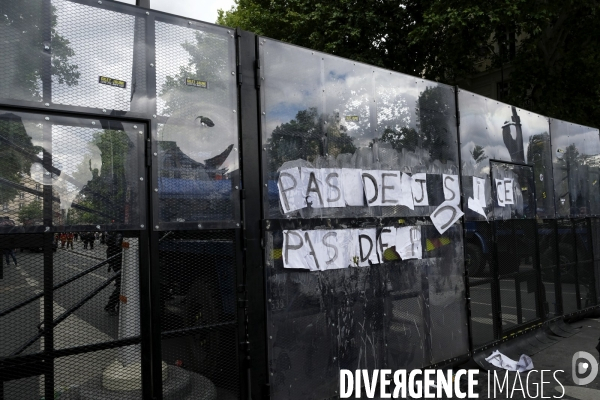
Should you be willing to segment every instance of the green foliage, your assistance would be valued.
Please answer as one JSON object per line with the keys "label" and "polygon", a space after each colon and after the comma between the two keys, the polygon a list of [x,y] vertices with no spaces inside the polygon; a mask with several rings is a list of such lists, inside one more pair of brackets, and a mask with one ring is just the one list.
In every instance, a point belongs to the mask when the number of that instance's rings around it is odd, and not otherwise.
{"label": "green foliage", "polygon": [[311,108],[297,112],[295,119],[276,127],[273,131],[268,143],[270,171],[276,171],[284,162],[301,159],[313,162],[322,152],[322,148],[327,144],[322,140],[324,136],[322,126],[326,126],[326,136],[329,141],[328,152],[332,157],[342,153],[353,153],[356,149],[353,140],[332,116],[319,115],[316,108]]}
{"label": "green foliage", "polygon": [[93,168],[89,158],[84,156],[84,160],[88,160],[86,165],[82,165],[76,175],[83,175],[83,168],[87,168],[91,174],[91,178],[79,193],[74,202],[79,205],[95,211],[93,212],[71,209],[68,215],[68,223],[75,224],[111,223],[113,219],[119,222],[123,220],[126,206],[128,193],[127,172],[128,164],[132,157],[131,153],[134,146],[124,131],[107,129],[96,133],[90,147],[99,150],[102,164],[101,169]]}
{"label": "green foliage", "polygon": [[[26,100],[41,100],[42,96],[43,62],[47,54],[43,50],[45,44],[51,47],[51,69],[52,79],[61,84],[76,85],[80,76],[77,65],[70,64],[68,60],[74,53],[68,40],[59,34],[57,26],[56,10],[53,6],[50,16],[43,15],[43,2],[38,0],[2,0],[0,7],[0,34],[5,42],[0,47],[9,54],[14,63],[4,63],[2,72],[4,82],[0,87],[11,91],[11,99],[16,97]],[[46,27],[50,28],[49,34],[46,33]]]}
{"label": "green foliage", "polygon": [[[479,72],[502,67],[510,78],[510,92],[506,102],[549,116],[592,126],[600,126],[600,26],[598,22],[598,0],[508,0],[485,2],[478,0],[367,0],[359,2],[348,0],[322,1],[302,0],[236,0],[237,7],[219,13],[218,24],[241,28],[276,39],[429,79],[454,84]],[[513,38],[518,45],[511,49]]]}
{"label": "green foliage", "polygon": [[[0,177],[9,181],[20,184],[23,177],[29,175],[32,162],[32,157],[36,156],[42,149],[33,145],[31,138],[28,134],[20,118],[13,114],[4,114],[0,116]],[[0,205],[11,201],[18,195],[18,189],[12,187],[7,185],[2,185],[0,192]]]}
{"label": "green foliage", "polygon": [[35,200],[29,203],[24,205],[19,211],[18,215],[18,219],[22,224],[26,225],[35,221],[41,221],[43,217],[42,204],[40,200],[35,199]]}

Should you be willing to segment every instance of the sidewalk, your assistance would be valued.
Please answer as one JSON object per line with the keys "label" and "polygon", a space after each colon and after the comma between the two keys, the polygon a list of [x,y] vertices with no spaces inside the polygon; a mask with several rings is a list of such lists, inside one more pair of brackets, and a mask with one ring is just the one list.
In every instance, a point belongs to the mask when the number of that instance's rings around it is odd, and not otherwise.
{"label": "sidewalk", "polygon": [[66,251],[103,261],[106,259],[106,250],[107,246],[97,241],[94,242],[94,249],[87,248],[89,249],[84,249],[84,243],[80,240],[73,243],[73,250],[67,248],[66,243],[64,249],[59,242],[58,251]]}
{"label": "sidewalk", "polygon": [[[595,348],[600,337],[600,318],[588,318],[569,324],[569,328],[579,328],[578,332],[569,337],[560,338],[555,344],[531,356],[533,363],[533,369],[539,371],[543,370],[550,371],[543,374],[543,397],[560,398],[564,391],[564,399],[593,400],[600,399],[600,373],[590,384],[583,386],[578,386],[573,382],[572,366],[575,353],[583,351],[592,355],[598,364],[599,353]],[[542,398],[542,392],[535,393],[536,387],[540,390],[542,378],[540,373],[531,373],[528,386],[526,381],[527,377],[527,372],[519,374],[524,388],[529,387],[529,392],[522,393],[517,383],[517,389],[513,391],[512,399]],[[506,398],[498,392],[493,397],[493,388],[488,395],[488,375],[482,370],[479,376],[479,398]],[[516,372],[508,372],[508,382],[511,389],[515,380]],[[504,380],[504,370],[497,375],[500,380]],[[564,389],[558,384],[554,376],[556,372],[556,378],[563,385]],[[491,354],[492,350],[485,351],[486,355]],[[489,379],[493,386],[493,374]],[[579,378],[589,375],[585,374]]]}

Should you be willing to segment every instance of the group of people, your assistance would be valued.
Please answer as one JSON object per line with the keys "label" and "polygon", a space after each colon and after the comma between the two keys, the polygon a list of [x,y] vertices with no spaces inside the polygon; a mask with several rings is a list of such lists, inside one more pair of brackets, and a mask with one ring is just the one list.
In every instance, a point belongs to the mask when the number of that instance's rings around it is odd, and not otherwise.
{"label": "group of people", "polygon": [[73,243],[80,239],[83,243],[83,249],[93,249],[95,241],[99,240],[101,244],[106,244],[106,233],[90,232],[77,233],[69,232],[56,233],[56,241],[61,243],[61,248],[64,249],[66,244],[66,249],[73,248]]}

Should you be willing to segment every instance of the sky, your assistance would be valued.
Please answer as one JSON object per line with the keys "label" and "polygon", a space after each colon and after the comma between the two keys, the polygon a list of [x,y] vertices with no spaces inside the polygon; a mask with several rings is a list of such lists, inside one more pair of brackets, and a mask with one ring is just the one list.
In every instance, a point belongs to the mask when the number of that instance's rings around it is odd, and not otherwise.
{"label": "sky", "polygon": [[[190,18],[212,23],[216,22],[218,9],[229,10],[234,4],[234,0],[150,0],[151,8],[161,11]],[[124,3],[135,4],[135,0],[116,0]]]}

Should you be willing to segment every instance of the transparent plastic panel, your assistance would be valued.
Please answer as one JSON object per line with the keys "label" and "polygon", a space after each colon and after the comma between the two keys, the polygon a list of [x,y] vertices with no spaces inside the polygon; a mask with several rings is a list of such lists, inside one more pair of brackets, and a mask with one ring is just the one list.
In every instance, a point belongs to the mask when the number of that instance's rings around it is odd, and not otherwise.
{"label": "transparent plastic panel", "polygon": [[235,206],[239,198],[239,164],[236,84],[235,43],[232,34],[225,29],[197,23],[192,27],[185,27],[165,22],[156,21],[156,61],[157,113],[160,123],[155,139],[158,152],[158,198],[160,205],[159,222],[230,221],[236,219]]}
{"label": "transparent plastic panel", "polygon": [[52,103],[112,110],[129,111],[132,93],[135,89],[132,81],[133,67],[133,55],[135,16],[96,7],[92,7],[66,0],[52,0],[53,11],[56,15],[54,25],[55,35],[63,41],[52,41],[51,48],[53,69],[52,86]]}
{"label": "transparent plastic panel", "polygon": [[498,162],[491,162],[491,168],[492,172],[491,176],[494,183],[492,190],[493,219],[498,220],[521,219],[525,218],[530,219],[536,218],[536,197],[533,172],[532,167]]}
{"label": "transparent plastic panel", "polygon": [[[38,0],[3,0],[0,6],[0,55],[0,98],[21,101],[42,102],[42,68],[43,60],[49,57],[44,53],[45,35],[43,27],[51,25],[50,18],[43,16],[43,2]],[[69,47],[64,38],[54,31],[51,39],[59,46],[68,49]],[[56,71],[57,76],[61,76],[65,78],[69,75],[68,71]],[[65,65],[71,65],[66,60]]]}
{"label": "transparent plastic panel", "polygon": [[143,207],[141,195],[144,182],[143,160],[139,150],[145,134],[145,126],[115,121],[62,117],[0,110],[0,186],[0,200],[4,221],[0,226],[0,230],[44,231],[44,187],[50,187],[52,191],[52,223],[56,229],[84,229],[99,231],[101,226],[109,225],[123,229],[139,229]]}
{"label": "transparent plastic panel", "polygon": [[[442,174],[458,175],[458,150],[456,142],[455,97],[451,87],[312,51],[261,38],[261,86],[263,117],[263,143],[267,152],[264,195],[270,218],[374,217],[395,216],[427,216],[443,201]],[[362,194],[361,178],[384,186],[377,199]],[[394,197],[401,186],[409,191],[408,197],[401,201]],[[410,182],[414,178],[423,184],[411,193]],[[423,203],[413,207],[413,192]],[[386,189],[390,198],[383,199]]]}
{"label": "transparent plastic panel", "polygon": [[165,398],[195,398],[206,396],[212,398],[235,399],[240,391],[237,351],[237,320],[235,242],[232,231],[171,231],[161,233],[159,241],[159,260],[161,267],[161,332],[165,335],[162,341],[162,357],[172,378],[170,383],[162,387]]}
{"label": "transparent plastic panel", "polygon": [[260,38],[261,72],[261,107],[263,111],[262,120],[262,140],[266,155],[263,159],[263,177],[268,186],[264,192],[264,200],[268,206],[264,213],[270,218],[282,215],[279,204],[278,171],[293,167],[313,165],[324,153],[323,130],[325,122],[324,117],[324,103],[322,83],[322,57],[320,53],[271,40]]}
{"label": "transparent plastic panel", "polygon": [[551,118],[552,148],[554,175],[555,200],[557,211],[557,217],[581,217],[597,215],[600,213],[600,164],[598,160],[600,156],[600,141],[598,129],[582,126]]}
{"label": "transparent plastic panel", "polygon": [[[418,368],[465,354],[468,350],[463,273],[462,226],[456,225],[440,235],[432,225],[421,225],[422,259],[401,259],[394,246],[383,251],[383,263],[371,263],[367,266],[311,271],[290,267],[284,268],[283,257],[289,257],[293,250],[285,247],[283,231],[270,231],[265,238],[267,257],[267,319],[269,358],[271,378],[271,396],[276,399],[323,398],[334,396],[339,387],[339,369],[373,369],[377,368],[406,369]],[[377,230],[380,238],[384,228]]]}
{"label": "transparent plastic panel", "polygon": [[[461,161],[462,161],[463,191],[465,199],[477,196],[476,188],[478,183],[485,187],[480,194],[485,196],[485,212],[489,218],[492,213],[492,184],[490,180],[490,160],[496,160],[533,165],[537,215],[541,217],[554,218],[554,189],[552,183],[552,161],[548,118],[543,116],[483,97],[463,90],[459,90]],[[485,220],[485,217],[472,210],[465,210],[466,218],[470,220]]]}

